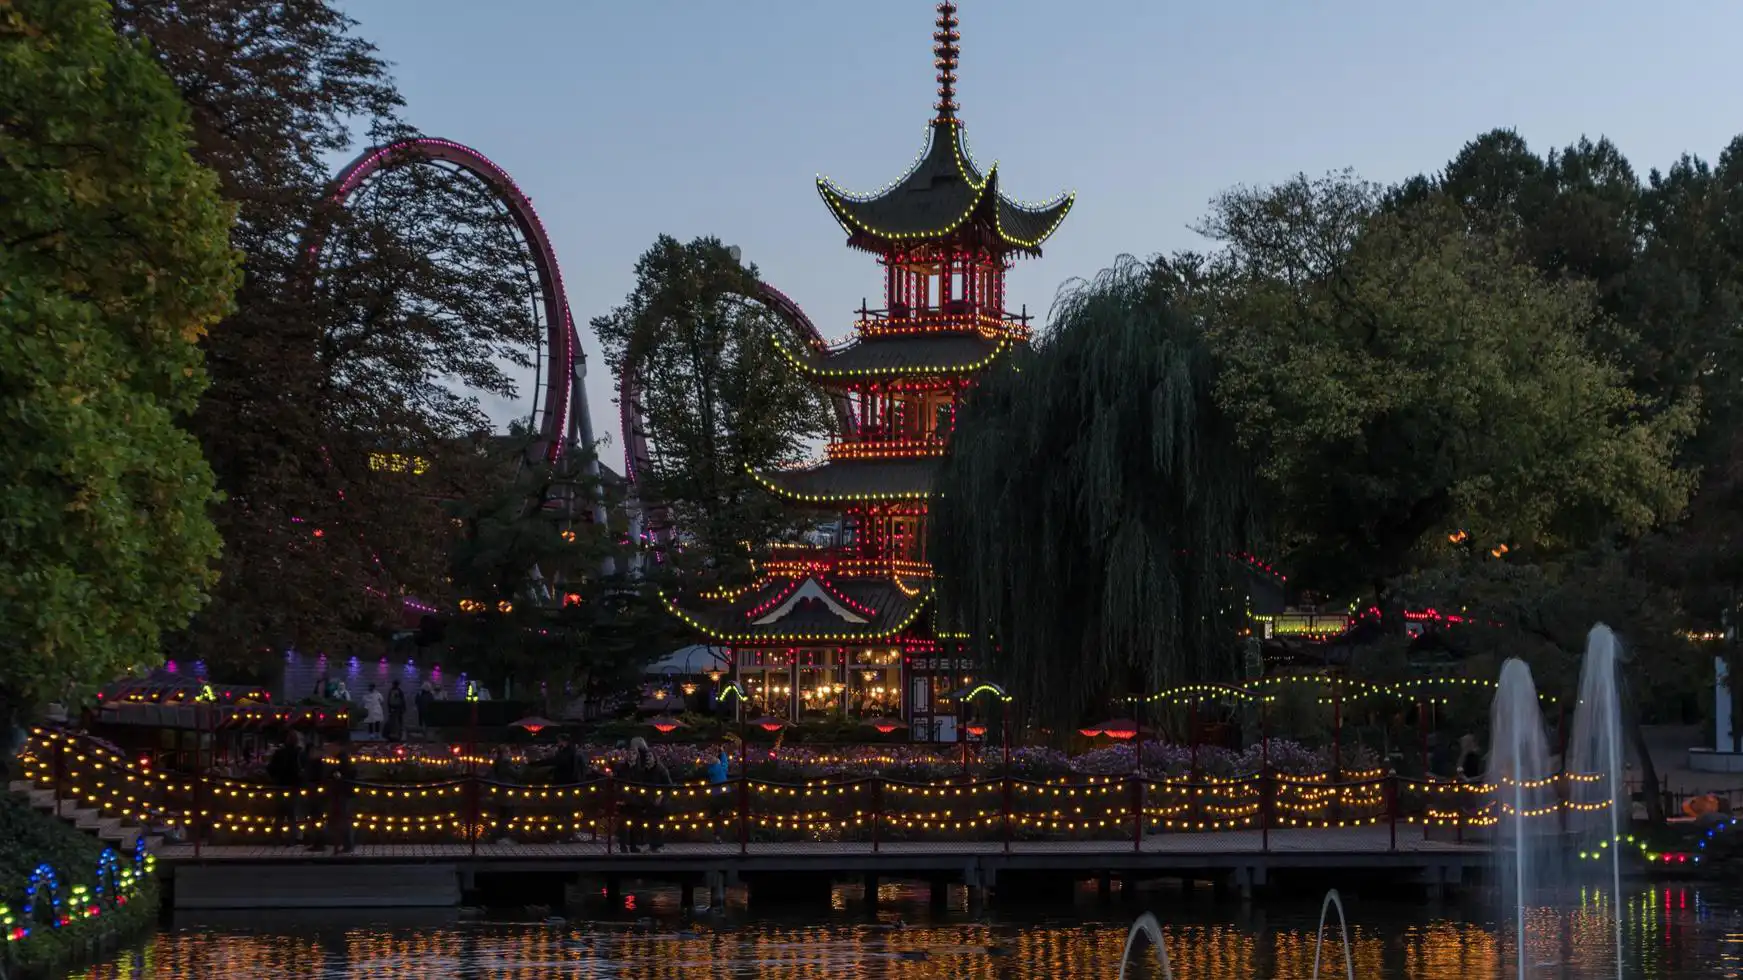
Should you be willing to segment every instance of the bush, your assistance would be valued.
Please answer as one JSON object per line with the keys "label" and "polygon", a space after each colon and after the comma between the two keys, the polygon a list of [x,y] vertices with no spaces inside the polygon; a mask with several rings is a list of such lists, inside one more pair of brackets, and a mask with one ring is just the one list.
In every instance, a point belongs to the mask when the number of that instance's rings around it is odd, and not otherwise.
{"label": "bush", "polygon": [[[0,975],[40,976],[137,935],[155,922],[158,904],[156,877],[145,874],[136,890],[118,902],[97,902],[98,915],[79,914],[72,901],[76,888],[90,896],[98,886],[98,865],[106,845],[53,817],[34,811],[22,797],[7,793],[0,797],[0,906],[8,907],[18,926],[32,930],[25,938],[0,944]],[[57,929],[45,922],[28,922],[23,915],[32,874],[44,863],[54,869],[67,922]],[[132,867],[133,854],[116,854],[121,868]]]}

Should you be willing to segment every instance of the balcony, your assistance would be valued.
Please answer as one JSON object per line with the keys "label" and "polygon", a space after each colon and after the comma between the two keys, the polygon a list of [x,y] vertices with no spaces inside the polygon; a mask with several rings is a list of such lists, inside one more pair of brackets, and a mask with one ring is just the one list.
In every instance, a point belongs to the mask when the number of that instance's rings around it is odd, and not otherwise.
{"label": "balcony", "polygon": [[945,438],[936,434],[835,442],[827,445],[827,456],[830,461],[866,461],[886,459],[913,459],[938,457],[944,454],[948,444]]}

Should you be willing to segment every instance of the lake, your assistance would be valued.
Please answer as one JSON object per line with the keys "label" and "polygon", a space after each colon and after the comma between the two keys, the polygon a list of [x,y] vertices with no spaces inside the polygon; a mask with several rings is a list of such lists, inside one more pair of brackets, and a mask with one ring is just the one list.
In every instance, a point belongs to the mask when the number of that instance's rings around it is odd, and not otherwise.
{"label": "lake", "polygon": [[[1235,902],[1215,902],[1209,889],[1147,893],[1142,902],[1098,904],[1087,890],[1073,907],[996,910],[974,918],[962,904],[929,914],[926,889],[885,885],[876,912],[866,909],[857,886],[837,886],[828,910],[765,913],[730,904],[724,914],[682,915],[675,891],[625,891],[620,908],[604,909],[602,899],[581,903],[564,922],[540,922],[541,909],[464,921],[451,914],[356,912],[239,913],[176,919],[156,935],[73,977],[83,980],[349,980],[353,978],[614,978],[618,980],[921,980],[1042,980],[1117,977],[1129,926],[1142,910],[1158,916],[1178,980],[1266,980],[1311,976],[1319,903],[1311,898],[1265,900],[1245,909]],[[1468,980],[1516,976],[1511,929],[1501,931],[1479,895],[1442,903],[1348,895],[1354,975],[1365,980]],[[1679,884],[1627,887],[1624,974],[1628,980],[1706,980],[1743,975],[1743,890]],[[1528,976],[1545,980],[1592,980],[1616,976],[1607,896],[1570,892],[1564,911],[1535,913],[1528,924]],[[1343,948],[1333,918],[1328,925],[1322,977],[1343,976]],[[1146,951],[1138,977],[1160,976]]]}

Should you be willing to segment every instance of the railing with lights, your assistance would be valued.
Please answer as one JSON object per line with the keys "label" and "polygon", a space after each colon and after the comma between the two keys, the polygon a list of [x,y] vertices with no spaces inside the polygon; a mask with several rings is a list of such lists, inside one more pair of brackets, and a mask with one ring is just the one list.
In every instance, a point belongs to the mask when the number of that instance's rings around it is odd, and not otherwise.
{"label": "railing with lights", "polygon": [[[1357,831],[1360,849],[1397,850],[1400,828],[1420,827],[1424,839],[1436,828],[1454,840],[1480,840],[1506,811],[1491,785],[1404,777],[1386,770],[1298,775],[1269,771],[1237,777],[1109,775],[1038,779],[1011,774],[977,775],[965,764],[959,779],[919,782],[885,774],[794,782],[738,776],[723,783],[689,782],[655,785],[613,772],[573,785],[518,784],[484,777],[481,758],[458,758],[454,777],[417,783],[355,782],[349,786],[353,828],[364,841],[478,846],[505,839],[528,843],[583,840],[601,848],[644,840],[748,849],[816,845],[980,844],[1073,841],[1122,848],[1216,849],[1229,846],[1230,834],[1246,835],[1238,846],[1269,852],[1274,834]],[[53,788],[77,807],[176,832],[196,849],[204,845],[287,840],[293,820],[306,835],[322,833],[333,784],[291,789],[216,775],[194,776],[153,771],[82,735],[37,730],[21,756],[27,778]],[[1525,814],[1530,819],[1556,819],[1609,805],[1573,802],[1569,784],[1599,781],[1599,775],[1566,774],[1532,784],[1536,789],[1555,785],[1559,801]]]}

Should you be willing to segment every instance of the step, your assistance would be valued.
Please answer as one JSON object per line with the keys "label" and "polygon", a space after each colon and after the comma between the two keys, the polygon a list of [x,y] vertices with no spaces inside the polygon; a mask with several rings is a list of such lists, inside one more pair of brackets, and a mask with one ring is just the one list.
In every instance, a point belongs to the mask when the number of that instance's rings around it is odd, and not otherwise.
{"label": "step", "polygon": [[31,793],[37,789],[36,785],[33,781],[27,780],[11,780],[8,785],[8,791],[23,795]]}

